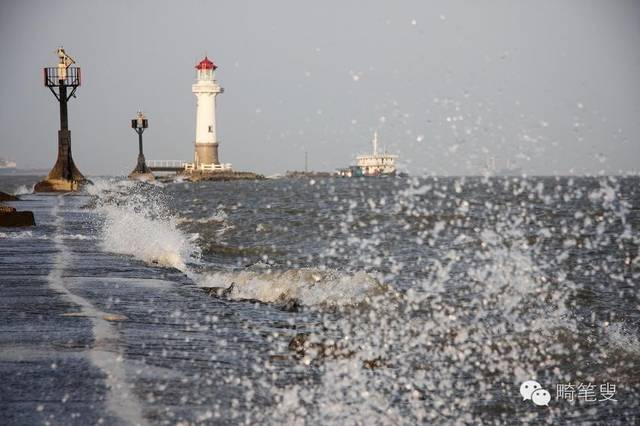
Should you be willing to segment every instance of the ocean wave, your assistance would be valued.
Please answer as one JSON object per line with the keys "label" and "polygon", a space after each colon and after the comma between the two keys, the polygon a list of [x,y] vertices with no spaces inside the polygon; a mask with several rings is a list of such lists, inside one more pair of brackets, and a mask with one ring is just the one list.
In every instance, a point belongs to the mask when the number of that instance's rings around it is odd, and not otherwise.
{"label": "ocean wave", "polygon": [[125,190],[130,189],[139,183],[133,181],[116,178],[99,178],[92,178],[92,185],[87,185],[83,187],[84,190],[87,194],[99,197],[103,197],[108,194],[116,192],[122,193]]}
{"label": "ocean wave", "polygon": [[202,274],[196,279],[199,286],[210,289],[219,289],[226,297],[237,300],[256,300],[266,303],[284,303],[292,301],[308,306],[341,306],[354,305],[365,301],[369,298],[386,292],[390,289],[370,274],[363,272],[357,272],[353,274],[331,270],[323,270],[312,268],[304,268],[279,271],[274,270],[258,271],[251,270],[236,272],[214,272]]}
{"label": "ocean wave", "polygon": [[93,235],[73,234],[65,234],[60,236],[61,239],[74,240],[80,240],[84,241],[89,240],[94,240],[98,239],[98,237]]}
{"label": "ocean wave", "polygon": [[214,214],[208,217],[196,219],[195,221],[199,223],[220,222],[224,222],[228,219],[228,215],[227,214],[224,210],[220,209],[218,209]]}
{"label": "ocean wave", "polygon": [[88,188],[88,192],[97,197],[96,210],[104,219],[101,245],[106,251],[133,256],[145,262],[161,266],[175,268],[186,273],[188,263],[197,262],[200,252],[195,242],[197,235],[187,234],[178,229],[178,220],[168,210],[161,193],[157,191],[158,186],[147,183],[124,180],[102,179],[95,181],[93,186]]}
{"label": "ocean wave", "polygon": [[172,267],[185,272],[189,261],[197,259],[199,253],[193,239],[179,231],[175,219],[171,218],[163,219],[150,217],[141,212],[126,206],[117,206],[107,205],[99,208],[99,212],[103,214],[105,219],[102,245],[104,249],[115,253],[131,255],[146,262],[168,267]]}
{"label": "ocean wave", "polygon": [[228,217],[227,213],[223,209],[218,209],[215,213],[210,216],[200,218],[180,217],[176,220],[179,224],[188,223],[197,223],[201,224],[216,223],[222,223],[227,221]]}
{"label": "ocean wave", "polygon": [[0,232],[0,238],[11,239],[38,239],[43,240],[50,239],[45,235],[34,235],[33,231],[20,231],[16,232]]}
{"label": "ocean wave", "polygon": [[22,195],[32,194],[34,190],[34,185],[26,186],[28,185],[20,185],[14,190],[13,191],[13,195],[17,196]]}

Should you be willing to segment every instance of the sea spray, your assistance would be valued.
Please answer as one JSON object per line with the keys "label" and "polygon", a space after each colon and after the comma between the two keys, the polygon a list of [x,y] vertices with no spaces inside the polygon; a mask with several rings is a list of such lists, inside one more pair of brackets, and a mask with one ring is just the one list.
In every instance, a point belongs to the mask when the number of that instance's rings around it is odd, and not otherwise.
{"label": "sea spray", "polygon": [[34,189],[34,185],[19,185],[17,188],[12,191],[13,195],[17,196],[21,195],[25,195],[32,194]]}
{"label": "sea spray", "polygon": [[[197,244],[198,234],[182,232],[180,225],[186,222],[167,210],[167,201],[162,193],[144,183],[133,183],[129,181],[109,181],[99,180],[90,192],[99,198],[98,211],[104,219],[102,227],[102,248],[108,251],[133,256],[148,263],[166,267],[173,267],[185,273],[192,281],[205,288],[231,289],[225,296],[238,300],[257,300],[267,303],[294,301],[306,306],[346,306],[361,303],[371,296],[386,292],[388,287],[382,284],[371,274],[357,271],[352,273],[310,268],[294,268],[204,272],[192,265],[199,262],[201,251]],[[194,221],[202,226],[211,223],[225,223],[229,216],[219,207],[214,215]]]}
{"label": "sea spray", "polygon": [[[284,255],[261,252],[256,257],[268,257],[261,268],[244,266],[256,262],[243,252],[228,256],[227,264],[201,273],[186,265],[185,272],[197,284],[229,290],[225,298],[260,300],[277,306],[283,300],[306,300],[307,308],[295,313],[241,302],[211,301],[211,306],[222,306],[231,317],[248,308],[252,315],[265,310],[264,327],[242,328],[242,337],[223,343],[232,346],[251,333],[267,347],[271,357],[251,358],[252,369],[260,372],[259,380],[246,381],[242,373],[224,378],[243,389],[240,406],[250,408],[240,413],[222,403],[212,405],[212,412],[231,412],[248,423],[302,423],[331,424],[356,423],[365,419],[372,424],[481,423],[544,422],[586,416],[584,408],[555,402],[537,412],[518,395],[520,381],[536,378],[553,393],[555,383],[602,382],[613,379],[630,387],[638,357],[633,350],[637,335],[630,320],[622,333],[607,328],[604,320],[612,309],[608,299],[632,287],[637,243],[637,227],[629,219],[616,180],[604,179],[581,182],[576,189],[568,179],[432,179],[413,179],[406,191],[379,190],[377,198],[369,194],[386,184],[382,182],[339,183],[335,191],[322,195],[322,184],[306,200],[304,191],[290,195],[299,205],[313,206],[338,194],[327,208],[292,209],[290,203],[276,204],[277,196],[254,195],[259,191],[231,191],[224,184],[190,188],[201,200],[210,197],[209,211],[223,201],[228,208],[224,221],[237,226],[227,234],[229,246],[244,249],[276,246]],[[182,201],[189,231],[209,230],[208,243],[214,243],[218,221],[197,222],[203,209],[187,202],[195,196],[174,190]],[[329,309],[320,299],[349,300],[349,291],[378,288],[363,273],[367,271],[388,290],[379,294],[363,292],[365,302],[354,308]],[[162,210],[131,206],[135,212],[161,222],[170,219]],[[277,230],[268,238],[255,232],[257,222]],[[320,234],[328,247],[317,256],[314,234]],[[217,358],[224,350],[222,341],[212,345]],[[609,412],[617,406],[600,404],[596,409]],[[228,327],[217,323],[222,316],[218,316],[206,327]],[[304,248],[303,256],[295,257],[294,245]],[[289,191],[302,183],[281,183]],[[121,206],[124,201],[114,196],[113,205]]]}
{"label": "sea spray", "polygon": [[[437,182],[426,190],[411,188],[397,196],[395,221],[415,237],[416,244],[424,246],[423,250],[437,253],[433,259],[426,259],[422,273],[416,275],[415,284],[391,304],[389,298],[373,298],[363,311],[343,311],[340,316],[324,314],[322,324],[306,340],[308,349],[299,351],[304,364],[314,366],[321,377],[281,390],[280,404],[267,414],[271,422],[298,423],[301,417],[318,424],[343,424],[345,418],[364,419],[374,424],[410,424],[439,421],[479,423],[489,419],[495,423],[510,422],[503,407],[511,386],[529,378],[569,380],[568,372],[553,368],[571,352],[577,339],[571,337],[560,344],[559,335],[573,336],[577,331],[577,319],[568,307],[577,287],[558,264],[563,261],[545,254],[530,236],[548,233],[544,224],[517,205],[498,205],[490,202],[482,208],[491,216],[484,229],[473,229],[468,224],[470,215],[478,214],[478,208],[461,197],[451,196],[446,186]],[[342,238],[336,238],[328,255],[347,253],[357,266],[365,259],[373,267],[395,262],[384,255],[384,248],[393,243],[396,236],[391,233],[358,234],[358,228],[376,229],[375,224],[360,224],[363,212],[354,212],[356,204],[352,203],[343,216]],[[519,409],[518,419],[532,422],[537,413]],[[404,264],[389,265],[389,270],[401,272]],[[548,410],[551,417],[559,415],[558,408]],[[457,181],[458,194],[464,191],[464,184]],[[516,182],[517,190],[527,186],[527,182]]]}
{"label": "sea spray", "polygon": [[103,206],[100,211],[105,217],[103,246],[105,250],[117,253],[131,255],[144,261],[162,266],[173,267],[185,272],[189,261],[195,260],[198,251],[192,240],[177,230],[175,220],[169,219],[149,218],[141,211],[121,206]]}
{"label": "sea spray", "polygon": [[168,210],[163,196],[155,187],[145,183],[136,183],[129,181],[98,181],[90,191],[99,198],[98,211],[104,219],[102,230],[102,245],[105,250],[121,254],[131,255],[145,262],[173,268],[187,272],[189,262],[196,262],[199,257],[199,250],[194,241],[198,236],[186,235],[177,228],[177,219]]}
{"label": "sea spray", "polygon": [[640,337],[637,329],[627,324],[619,323],[614,323],[612,324],[607,324],[603,332],[605,340],[609,342],[613,346],[615,350],[623,351],[633,355],[636,357],[640,357]]}
{"label": "sea spray", "polygon": [[241,300],[257,300],[267,303],[271,303],[295,301],[305,306],[324,307],[350,306],[367,301],[370,297],[384,293],[389,290],[387,286],[380,283],[373,275],[362,272],[350,274],[333,270],[323,270],[311,268],[302,269],[268,270],[248,270],[232,272],[213,272],[201,274],[197,279],[199,285],[205,288],[217,288],[222,290],[226,289],[225,296],[232,299]]}

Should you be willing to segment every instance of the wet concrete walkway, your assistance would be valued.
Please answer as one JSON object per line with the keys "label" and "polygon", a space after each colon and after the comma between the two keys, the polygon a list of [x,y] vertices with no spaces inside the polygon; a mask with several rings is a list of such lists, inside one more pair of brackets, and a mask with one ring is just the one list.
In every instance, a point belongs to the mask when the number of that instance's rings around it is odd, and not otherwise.
{"label": "wet concrete walkway", "polygon": [[49,196],[33,195],[19,203],[21,208],[35,211],[38,228],[0,231],[0,424],[148,424],[204,421],[223,424],[236,423],[247,416],[247,408],[270,404],[262,366],[273,352],[268,342],[272,330],[286,330],[291,315],[268,306],[224,301],[210,298],[178,271],[152,267],[127,257],[105,253],[100,248],[100,217],[85,207],[90,198],[82,196]]}

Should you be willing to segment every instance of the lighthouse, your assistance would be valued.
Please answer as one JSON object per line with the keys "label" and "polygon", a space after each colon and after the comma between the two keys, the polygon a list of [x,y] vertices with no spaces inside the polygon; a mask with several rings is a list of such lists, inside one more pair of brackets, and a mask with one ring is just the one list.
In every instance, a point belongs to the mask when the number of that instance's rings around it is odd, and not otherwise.
{"label": "lighthouse", "polygon": [[216,128],[216,96],[225,90],[218,83],[215,78],[215,71],[217,67],[214,62],[206,57],[196,65],[196,82],[192,87],[192,91],[195,95],[197,99],[196,110],[196,129],[194,169],[205,172],[230,169],[230,165],[221,165],[219,161],[218,152],[218,142]]}

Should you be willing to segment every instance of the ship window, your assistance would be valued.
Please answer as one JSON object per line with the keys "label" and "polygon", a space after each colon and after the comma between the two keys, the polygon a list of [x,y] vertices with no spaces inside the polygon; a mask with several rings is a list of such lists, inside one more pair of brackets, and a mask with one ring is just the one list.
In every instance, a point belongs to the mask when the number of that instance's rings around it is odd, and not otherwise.
{"label": "ship window", "polygon": [[210,133],[214,132],[213,131],[211,124],[209,127],[208,125],[208,132]]}

